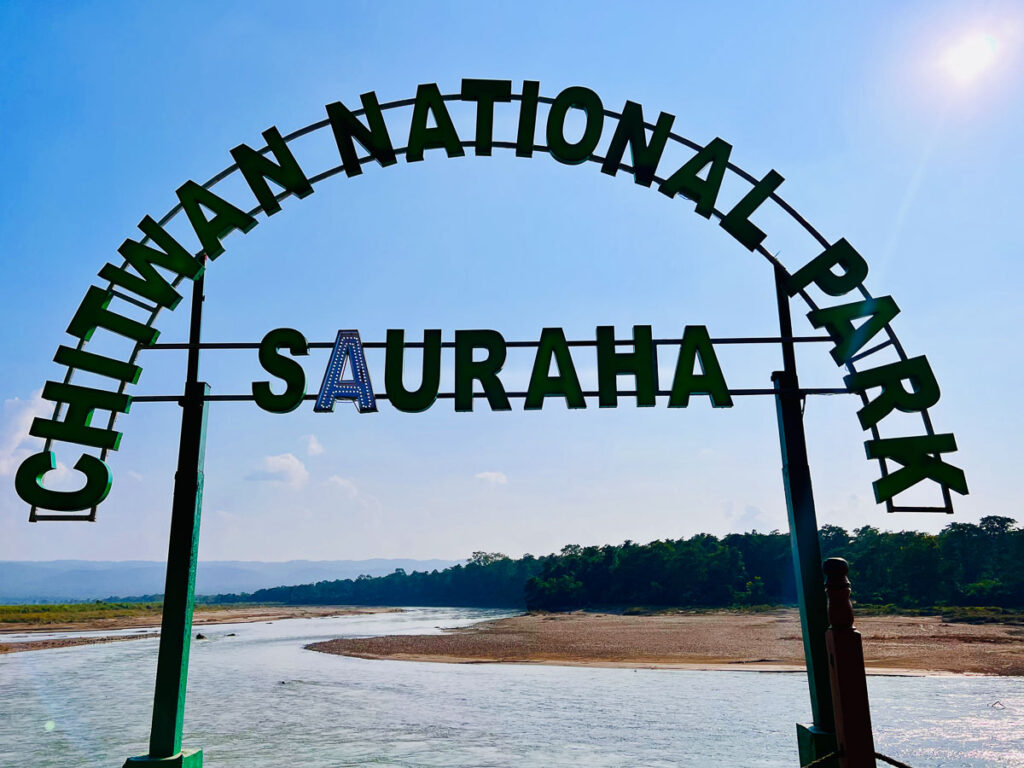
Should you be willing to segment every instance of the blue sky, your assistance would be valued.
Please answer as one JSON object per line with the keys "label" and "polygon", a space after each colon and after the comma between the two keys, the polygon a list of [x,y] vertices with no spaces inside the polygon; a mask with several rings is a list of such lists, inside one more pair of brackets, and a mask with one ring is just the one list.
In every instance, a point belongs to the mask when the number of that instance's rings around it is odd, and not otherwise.
{"label": "blue sky", "polygon": [[[26,434],[42,382],[61,373],[51,359],[88,284],[144,215],[162,216],[184,180],[204,181],[232,162],[228,150],[276,124],[283,134],[324,117],[324,104],[375,90],[381,101],[409,98],[424,81],[456,93],[463,77],[539,80],[544,96],[584,84],[617,111],[627,99],[676,116],[675,131],[703,144],[718,135],[735,146],[732,160],[758,177],[774,167],[786,179],[779,192],[831,240],[846,236],[870,263],[869,290],[893,296],[903,311],[893,324],[910,355],[927,354],[944,393],[933,413],[938,431],[954,431],[972,494],[956,500],[957,517],[888,516],[870,495],[877,468],[865,460],[853,397],[816,398],[807,405],[806,422],[820,523],[932,530],[992,513],[1021,517],[1015,479],[1019,471],[1021,279],[1019,232],[1024,12],[1012,3],[718,4],[242,3],[8,3],[0,9],[1,143],[7,180],[0,194],[4,376],[0,380],[0,559],[160,559],[164,557],[179,415],[174,405],[138,404],[119,421],[123,449],[110,457],[115,485],[95,524],[30,523],[13,490],[13,470],[38,444]],[[205,341],[257,341],[273,327],[295,326],[311,340],[330,340],[339,328],[358,328],[366,340],[382,340],[385,330],[498,329],[509,339],[536,339],[542,326],[563,326],[571,338],[593,338],[594,326],[652,324],[656,336],[678,335],[685,324],[706,324],[713,336],[773,335],[777,331],[771,269],[685,203],[601,173],[596,165],[563,166],[546,156],[448,159],[429,150],[425,161],[328,180],[246,235],[232,235],[208,274]],[[698,397],[689,408],[604,409],[455,413],[447,400],[422,414],[299,411],[276,417],[247,404],[214,404],[210,419],[201,556],[205,559],[461,557],[474,550],[545,553],[569,543],[595,544],[786,526],[773,402],[751,397],[724,411]],[[245,392],[262,374],[251,351],[207,354],[201,372],[217,393]],[[733,387],[768,387],[777,350],[719,349],[725,376]],[[138,394],[180,391],[185,356],[148,351]],[[842,374],[819,345],[799,352],[803,384],[839,387]],[[785,264],[799,266],[802,253],[781,219],[760,219]],[[162,341],[185,340],[187,309],[161,316]],[[503,378],[521,389],[533,359],[511,353]],[[328,143],[295,148],[304,165],[327,167]],[[317,387],[327,359],[321,350],[305,361],[310,391]],[[495,134],[510,139],[517,112],[498,107]],[[593,358],[581,353],[575,359],[585,386],[594,376]],[[470,133],[473,111],[452,108],[460,132]],[[382,354],[370,353],[371,375],[383,390]],[[400,139],[410,116],[396,111],[391,131]],[[969,68],[986,55],[991,64],[971,78]],[[797,332],[811,332],[796,303]]]}

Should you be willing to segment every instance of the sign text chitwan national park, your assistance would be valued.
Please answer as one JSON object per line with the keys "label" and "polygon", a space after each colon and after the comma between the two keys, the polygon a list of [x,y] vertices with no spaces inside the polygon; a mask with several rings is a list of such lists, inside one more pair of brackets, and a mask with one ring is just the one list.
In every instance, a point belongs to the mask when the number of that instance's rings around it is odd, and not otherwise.
{"label": "sign text chitwan national park", "polygon": [[[275,126],[262,133],[267,146],[258,150],[241,143],[230,154],[259,207],[245,211],[246,201],[225,199],[199,183],[187,181],[176,191],[180,210],[187,218],[199,247],[189,248],[149,215],[141,220],[138,234],[118,247],[123,264],[105,263],[97,274],[107,287],[90,286],[66,329],[76,342],[59,347],[54,359],[68,374],[45,384],[41,397],[56,404],[51,418],[35,418],[29,433],[46,441],[46,448],[23,461],[15,478],[19,496],[35,508],[70,512],[94,507],[105,499],[112,483],[105,452],[119,448],[121,433],[113,429],[115,415],[128,412],[132,399],[124,388],[139,381],[138,351],[154,344],[159,332],[151,325],[160,309],[175,309],[182,297],[177,288],[185,279],[194,280],[224,252],[223,240],[234,231],[249,232],[259,223],[255,214],[276,215],[285,196],[307,197],[322,176],[308,176]],[[642,105],[629,101],[612,121],[595,91],[579,86],[564,89],[553,100],[539,97],[539,83],[526,80],[516,95],[509,80],[465,79],[458,95],[444,97],[435,83],[419,85],[414,100],[381,106],[374,91],[361,95],[361,110],[336,102],[328,105],[322,126],[332,131],[344,175],[359,176],[370,159],[384,167],[421,161],[430,149],[458,158],[470,147],[477,156],[491,155],[494,148],[513,150],[521,158],[542,151],[569,166],[598,159],[603,173],[613,176],[627,168],[636,184],[692,201],[699,216],[718,218],[720,226],[746,249],[757,250],[767,234],[750,219],[784,182],[781,174],[771,169],[725,212],[716,209],[732,146],[718,137],[694,149],[691,157],[671,168],[659,167],[675,117],[662,112],[653,125],[644,121]],[[964,473],[941,457],[957,449],[953,434],[918,434],[881,438],[876,427],[894,411],[923,414],[939,400],[939,388],[926,357],[916,356],[854,370],[850,362],[868,359],[880,345],[867,346],[900,312],[892,296],[871,297],[863,287],[869,265],[849,242],[840,238],[786,276],[785,289],[792,297],[813,287],[827,298],[808,313],[810,325],[829,333],[834,363],[851,368],[844,382],[865,401],[857,417],[873,437],[865,443],[868,458],[891,460],[900,466],[874,482],[876,500],[883,502],[926,480],[962,494],[968,492]],[[471,411],[474,382],[480,382],[492,410],[510,409],[498,375],[505,353],[505,341],[496,331],[457,331],[455,339],[455,411]],[[635,376],[638,405],[653,405],[657,386],[649,326],[635,326],[630,352],[618,352],[611,327],[599,327],[596,337],[600,406],[616,405],[615,377],[623,372]],[[716,407],[732,403],[705,327],[689,326],[683,336],[667,405],[685,407],[691,394],[705,393]],[[353,400],[360,412],[375,411],[376,403],[357,331],[342,331],[338,335],[314,409],[330,410],[337,399]],[[304,373],[292,356],[306,353],[306,341],[296,330],[279,329],[266,336],[259,350],[262,366],[285,383],[284,394],[275,394],[267,381],[255,383],[253,393],[260,406],[279,413],[294,409],[304,393]],[[563,397],[570,408],[585,405],[564,334],[555,327],[542,332],[524,407],[537,410],[549,396]],[[403,333],[388,332],[384,386],[390,403],[401,412],[422,411],[435,400],[439,373],[440,330],[424,333],[423,383],[416,392],[402,387]],[[57,466],[56,443],[81,480],[76,490],[57,490],[46,485],[46,475]],[[472,141],[459,135],[445,102],[454,100],[475,104],[476,116]],[[134,342],[133,354],[120,357],[83,349],[97,333]],[[517,110],[516,141],[499,142],[493,134],[495,108]],[[384,121],[387,107],[411,107],[411,117],[400,133]],[[577,140],[566,139],[566,119],[571,109],[585,114],[585,127]],[[540,103],[547,105],[544,146],[535,145]],[[85,372],[108,386],[72,383],[74,371]],[[605,158],[593,155],[599,143],[611,133]],[[150,310],[150,323],[137,320],[138,307]],[[106,426],[93,424],[98,411],[107,415]],[[408,137],[405,148],[396,148],[394,136]],[[484,360],[475,360],[473,351],[483,349]],[[628,147],[632,165],[622,165]]]}

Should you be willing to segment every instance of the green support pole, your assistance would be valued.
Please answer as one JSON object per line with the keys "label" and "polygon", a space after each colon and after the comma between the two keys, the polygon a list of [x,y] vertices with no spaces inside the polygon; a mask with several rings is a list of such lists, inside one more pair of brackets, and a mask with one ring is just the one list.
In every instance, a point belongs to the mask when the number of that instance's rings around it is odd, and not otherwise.
{"label": "green support pole", "polygon": [[198,380],[198,365],[203,285],[203,277],[198,277],[193,288],[187,375],[182,405],[182,421],[177,471],[175,477],[168,556],[150,742],[148,755],[128,758],[123,768],[140,768],[150,766],[202,768],[202,750],[182,750],[181,746],[194,602],[194,591],[200,527],[209,385]]}
{"label": "green support pole", "polygon": [[[828,626],[827,604],[821,568],[821,551],[808,461],[798,380],[788,295],[784,291],[781,269],[776,267],[776,284],[781,337],[790,341],[782,341],[784,370],[773,372],[773,377],[791,543],[812,714],[812,725],[797,724],[800,764],[805,765],[834,751],[836,742],[826,637]],[[837,763],[829,761],[828,768]]]}

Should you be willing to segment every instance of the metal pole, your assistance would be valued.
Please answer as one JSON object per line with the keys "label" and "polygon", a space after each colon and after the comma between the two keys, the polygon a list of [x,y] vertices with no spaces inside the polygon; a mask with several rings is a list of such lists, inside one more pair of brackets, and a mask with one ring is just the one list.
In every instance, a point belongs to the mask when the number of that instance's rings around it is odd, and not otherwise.
{"label": "metal pole", "polygon": [[150,742],[148,755],[130,758],[124,763],[125,768],[138,768],[142,766],[172,766],[184,768],[201,768],[202,750],[182,751],[181,746],[194,602],[194,588],[198,553],[209,385],[198,380],[202,305],[204,298],[204,277],[200,276],[193,283],[186,382],[182,400],[182,420],[177,469],[174,486],[168,556]]}
{"label": "metal pole", "polygon": [[[811,726],[797,724],[798,744],[801,766],[835,751],[834,720],[825,633],[828,627],[827,607],[821,572],[821,552],[809,469],[793,343],[784,341],[782,345],[784,370],[771,374],[774,385],[792,553],[813,721]],[[784,287],[784,272],[776,266],[775,276],[781,338],[793,338],[789,299]]]}

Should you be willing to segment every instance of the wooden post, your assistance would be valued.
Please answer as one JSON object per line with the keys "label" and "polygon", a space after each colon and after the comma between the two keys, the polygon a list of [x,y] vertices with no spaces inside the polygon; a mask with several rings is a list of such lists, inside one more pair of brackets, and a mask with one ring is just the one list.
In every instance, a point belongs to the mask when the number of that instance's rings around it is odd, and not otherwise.
{"label": "wooden post", "polygon": [[829,628],[826,633],[832,696],[836,731],[837,747],[841,751],[840,768],[876,768],[876,764],[861,636],[854,626],[853,606],[850,599],[851,587],[848,577],[849,565],[843,558],[829,558],[824,565],[828,606]]}

